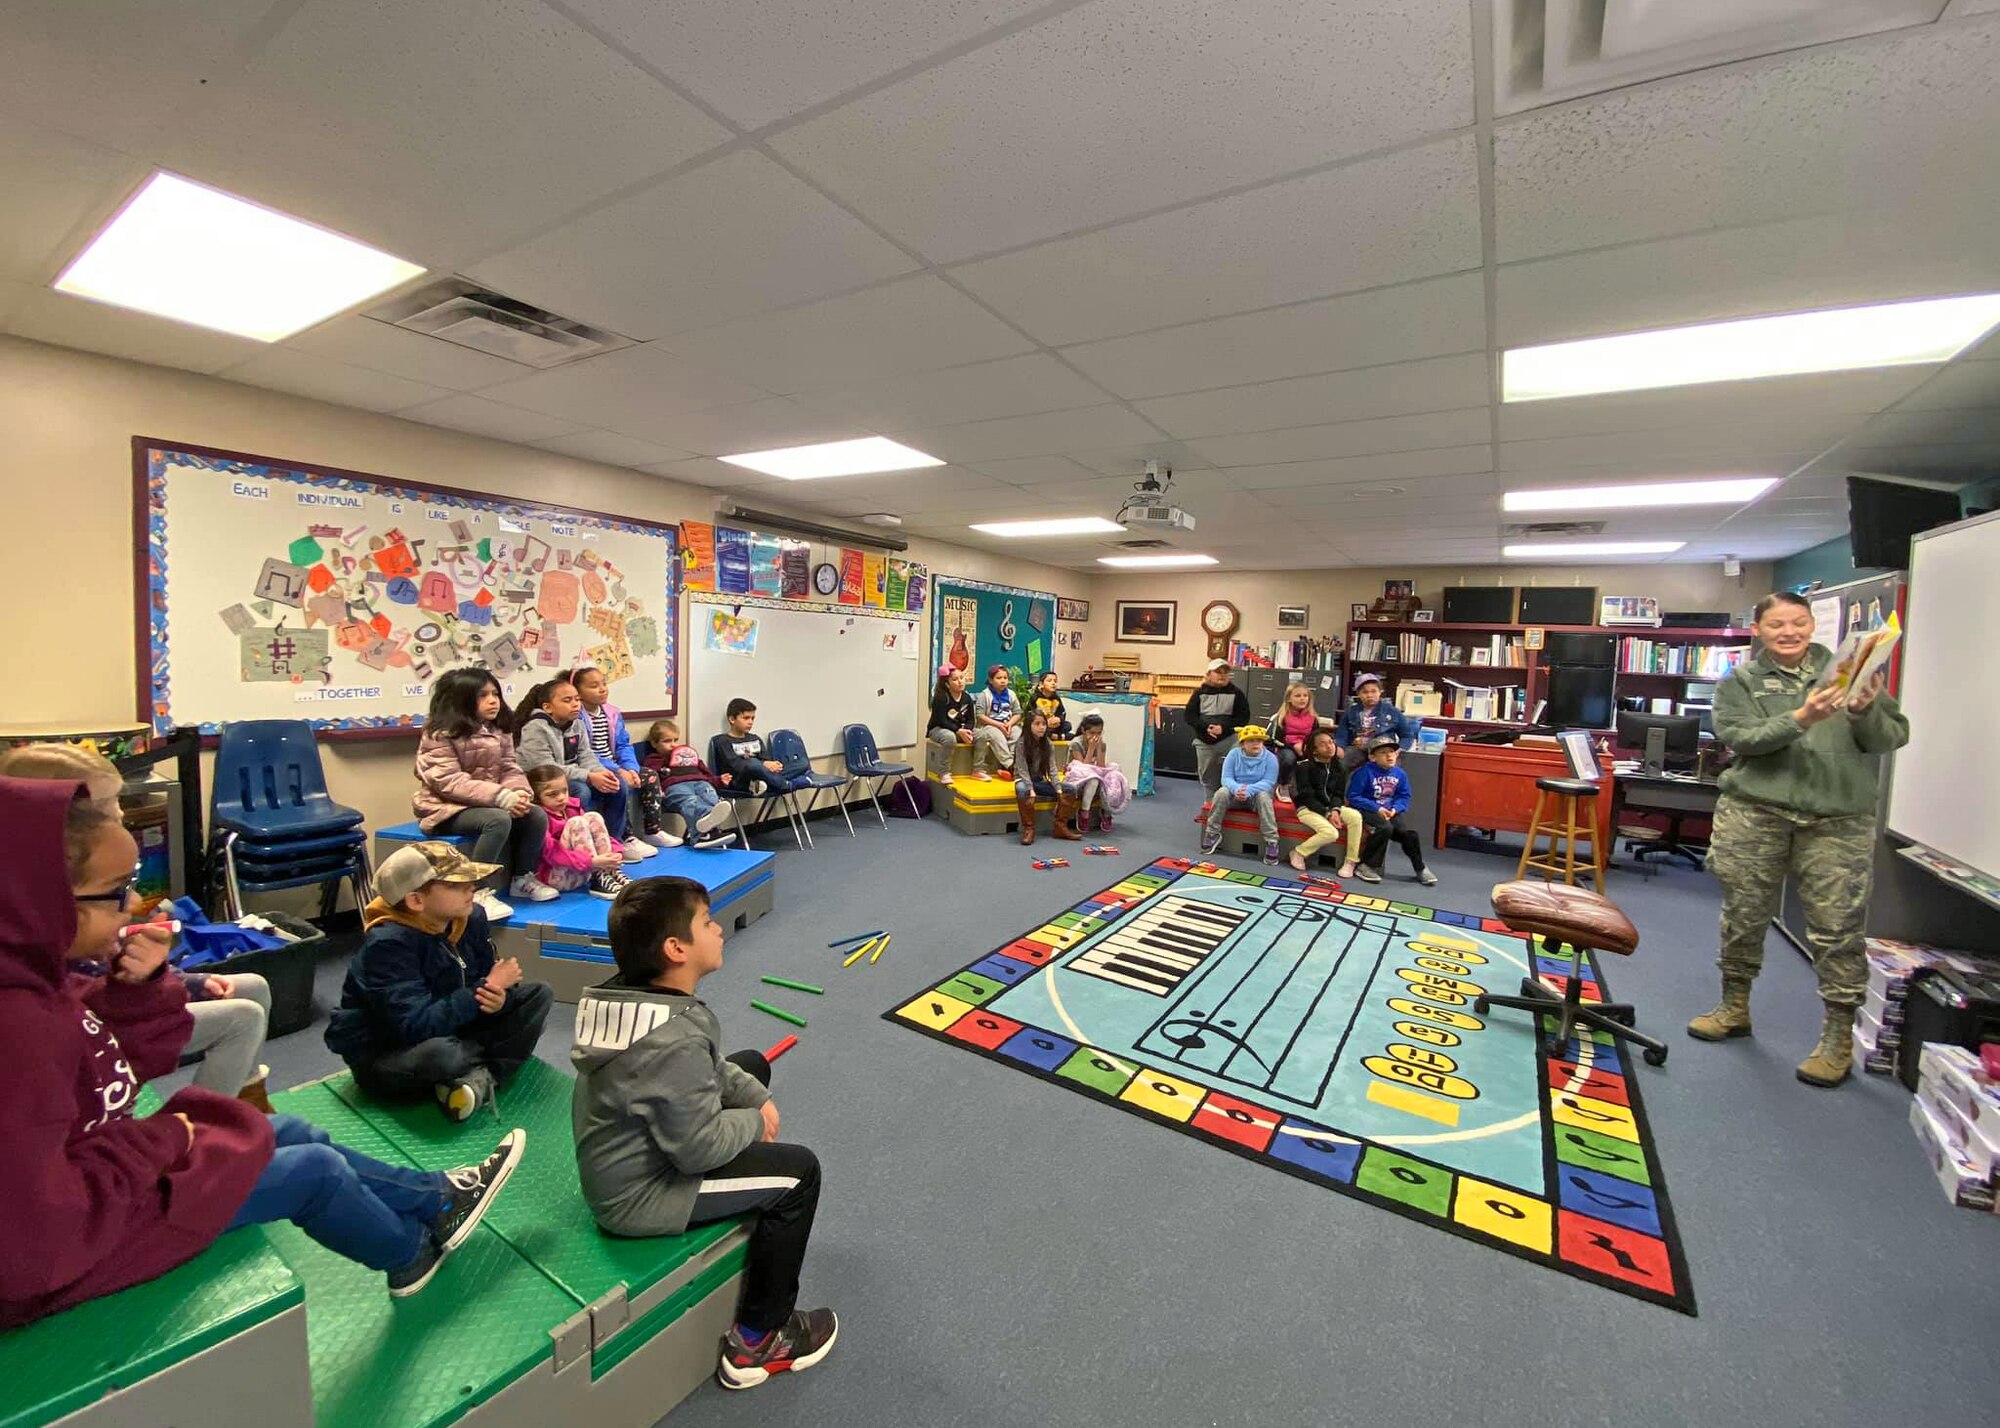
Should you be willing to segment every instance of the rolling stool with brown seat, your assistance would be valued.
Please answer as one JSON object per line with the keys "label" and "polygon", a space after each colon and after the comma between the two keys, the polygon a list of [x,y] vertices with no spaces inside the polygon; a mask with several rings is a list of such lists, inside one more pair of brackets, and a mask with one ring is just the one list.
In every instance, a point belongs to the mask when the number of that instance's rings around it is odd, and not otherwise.
{"label": "rolling stool with brown seat", "polygon": [[1639,944],[1636,928],[1617,906],[1598,893],[1568,885],[1519,881],[1494,885],[1490,897],[1497,916],[1510,930],[1529,936],[1532,946],[1554,958],[1565,943],[1572,951],[1564,993],[1557,995],[1534,974],[1522,980],[1520,996],[1483,995],[1475,999],[1474,1011],[1482,1016],[1493,1006],[1523,1009],[1560,1018],[1556,1032],[1543,1043],[1551,1059],[1560,1059],[1577,1026],[1609,1033],[1614,1039],[1638,1044],[1648,1065],[1664,1065],[1668,1051],[1667,1044],[1633,1029],[1635,1016],[1631,1004],[1582,1003],[1581,996],[1586,951],[1603,951],[1630,956]]}
{"label": "rolling stool with brown seat", "polygon": [[[1551,879],[1562,874],[1566,885],[1574,886],[1579,870],[1589,874],[1600,891],[1604,881],[1605,863],[1593,803],[1601,787],[1591,780],[1551,776],[1536,779],[1537,797],[1520,863],[1517,867],[1517,880],[1524,877],[1530,868],[1544,872]],[[1579,864],[1576,850],[1579,837],[1589,841],[1589,861]],[[1551,807],[1549,820],[1544,824],[1544,808],[1552,794],[1561,801],[1559,807]],[[1536,852],[1536,838],[1544,835],[1550,840],[1546,851]],[[1579,803],[1588,801],[1579,822]]]}

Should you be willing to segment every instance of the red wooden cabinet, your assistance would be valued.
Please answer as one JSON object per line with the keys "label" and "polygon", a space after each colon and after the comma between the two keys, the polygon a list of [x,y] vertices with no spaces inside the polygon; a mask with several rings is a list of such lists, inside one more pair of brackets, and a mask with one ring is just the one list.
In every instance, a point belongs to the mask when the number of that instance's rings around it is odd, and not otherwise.
{"label": "red wooden cabinet", "polygon": [[[1450,826],[1466,826],[1526,833],[1536,804],[1538,778],[1571,776],[1561,749],[1519,745],[1495,746],[1452,741],[1444,747],[1435,843],[1443,847]],[[1606,776],[1592,802],[1597,833],[1609,856],[1612,781]]]}

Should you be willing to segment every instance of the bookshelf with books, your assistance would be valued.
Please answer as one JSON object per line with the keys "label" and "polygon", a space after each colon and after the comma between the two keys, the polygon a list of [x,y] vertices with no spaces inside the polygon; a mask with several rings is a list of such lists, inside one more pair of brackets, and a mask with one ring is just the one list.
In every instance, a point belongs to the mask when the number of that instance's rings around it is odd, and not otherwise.
{"label": "bookshelf with books", "polygon": [[1527,728],[1547,691],[1548,669],[1542,648],[1529,648],[1530,630],[1540,631],[1536,644],[1555,634],[1607,635],[1617,638],[1616,666],[1621,692],[1647,698],[1652,705],[1685,699],[1688,684],[1712,684],[1752,654],[1752,631],[1732,628],[1634,630],[1630,627],[1476,624],[1367,620],[1350,622],[1347,629],[1348,680],[1364,670],[1382,675],[1385,697],[1402,708],[1407,701],[1427,725],[1441,725],[1454,735],[1496,728]]}

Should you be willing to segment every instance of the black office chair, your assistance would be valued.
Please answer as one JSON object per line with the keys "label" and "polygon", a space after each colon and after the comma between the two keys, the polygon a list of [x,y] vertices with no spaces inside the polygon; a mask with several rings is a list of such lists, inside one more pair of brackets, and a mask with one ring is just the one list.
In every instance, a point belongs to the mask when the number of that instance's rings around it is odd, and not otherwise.
{"label": "black office chair", "polygon": [[1669,827],[1663,835],[1652,838],[1640,838],[1627,835],[1627,851],[1642,866],[1649,857],[1671,857],[1681,859],[1696,871],[1702,871],[1706,865],[1706,846],[1686,843],[1682,839],[1683,818],[1690,816],[1679,812],[1668,812]]}

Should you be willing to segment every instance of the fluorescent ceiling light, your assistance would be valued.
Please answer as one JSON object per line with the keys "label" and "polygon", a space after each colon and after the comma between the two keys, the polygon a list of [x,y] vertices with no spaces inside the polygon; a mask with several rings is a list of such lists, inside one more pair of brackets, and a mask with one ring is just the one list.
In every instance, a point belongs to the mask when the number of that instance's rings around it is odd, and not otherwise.
{"label": "fluorescent ceiling light", "polygon": [[331,231],[165,172],[155,174],[53,283],[58,291],[260,341],[276,342],[422,273],[425,269]]}
{"label": "fluorescent ceiling light", "polygon": [[2000,294],[1989,293],[1721,322],[1513,349],[1503,353],[1503,402],[1519,402],[1704,383],[1948,361],[2000,322]]}
{"label": "fluorescent ceiling light", "polygon": [[1683,541],[1630,541],[1626,542],[1542,542],[1507,545],[1503,547],[1503,557],[1511,559],[1569,559],[1671,554],[1681,549],[1687,543]]}
{"label": "fluorescent ceiling light", "polygon": [[1503,496],[1504,512],[1530,512],[1650,508],[1749,503],[1777,484],[1777,478],[1759,477],[1677,482],[1609,485],[1508,491]]}
{"label": "fluorescent ceiling light", "polygon": [[1218,564],[1217,558],[1203,554],[1163,554],[1098,557],[1098,563],[1117,568],[1146,569],[1203,566]]}
{"label": "fluorescent ceiling light", "polygon": [[1030,519],[970,525],[970,529],[994,536],[1013,538],[1045,536],[1058,536],[1121,532],[1124,528],[1113,521],[1100,516],[1062,518]]}
{"label": "fluorescent ceiling light", "polygon": [[849,475],[887,472],[945,465],[940,459],[880,436],[720,457],[721,461],[788,480],[802,480]]}

